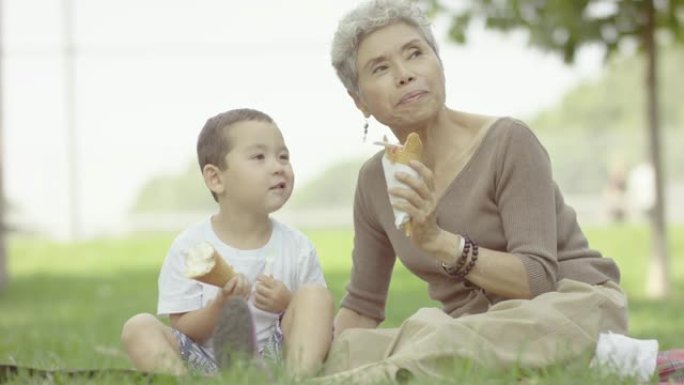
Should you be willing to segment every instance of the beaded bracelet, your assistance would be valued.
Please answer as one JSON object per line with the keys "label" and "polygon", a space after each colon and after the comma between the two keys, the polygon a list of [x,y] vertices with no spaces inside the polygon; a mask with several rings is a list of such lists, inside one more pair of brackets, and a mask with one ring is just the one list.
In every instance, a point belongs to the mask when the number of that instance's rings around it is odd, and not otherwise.
{"label": "beaded bracelet", "polygon": [[460,277],[465,279],[467,275],[468,275],[475,265],[477,261],[479,253],[479,248],[478,244],[474,241],[470,240],[473,249],[470,261],[466,267],[462,271],[458,271],[457,274]]}
{"label": "beaded bracelet", "polygon": [[470,251],[471,241],[467,234],[465,235],[461,235],[461,254],[459,258],[455,264],[451,265],[447,265],[446,263],[442,262],[441,267],[448,275],[453,276],[458,276],[459,271],[466,263],[468,259],[468,255]]}

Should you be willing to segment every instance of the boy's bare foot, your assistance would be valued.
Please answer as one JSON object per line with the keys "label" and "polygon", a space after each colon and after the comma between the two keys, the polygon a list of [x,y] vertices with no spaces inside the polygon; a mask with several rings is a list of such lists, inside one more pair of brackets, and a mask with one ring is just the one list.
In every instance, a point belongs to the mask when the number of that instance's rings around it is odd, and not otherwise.
{"label": "boy's bare foot", "polygon": [[256,340],[252,316],[249,308],[246,302],[242,298],[234,297],[227,300],[223,307],[213,338],[214,353],[219,370],[224,370],[231,367],[236,361],[242,360],[249,361],[255,357],[256,351]]}

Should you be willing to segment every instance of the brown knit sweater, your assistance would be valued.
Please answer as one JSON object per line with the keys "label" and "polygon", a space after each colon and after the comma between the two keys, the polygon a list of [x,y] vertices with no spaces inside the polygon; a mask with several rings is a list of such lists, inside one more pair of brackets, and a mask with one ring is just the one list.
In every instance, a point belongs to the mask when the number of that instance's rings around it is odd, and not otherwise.
{"label": "brown knit sweater", "polygon": [[[469,161],[447,188],[437,204],[437,220],[440,228],[453,233],[467,234],[485,248],[512,253],[523,261],[533,295],[554,290],[558,281],[565,278],[596,284],[611,280],[619,283],[619,270],[614,262],[591,249],[577,222],[574,210],[565,204],[560,191],[553,180],[549,156],[536,137],[524,123],[510,118],[501,118],[492,124]],[[397,256],[413,274],[427,282],[430,298],[442,302],[444,311],[454,317],[486,311],[490,305],[506,299],[472,286],[468,282],[447,276],[436,259],[412,245],[409,239],[395,227],[381,163],[383,153],[379,152],[364,164],[359,174],[354,206],[355,233],[351,279],[342,306],[379,321],[383,321],[387,294],[393,266]]]}

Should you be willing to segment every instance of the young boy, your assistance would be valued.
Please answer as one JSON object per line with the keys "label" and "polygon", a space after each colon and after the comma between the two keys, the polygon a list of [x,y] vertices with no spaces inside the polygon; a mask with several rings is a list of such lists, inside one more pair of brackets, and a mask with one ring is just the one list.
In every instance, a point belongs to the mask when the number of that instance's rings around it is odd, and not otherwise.
{"label": "young boy", "polygon": [[[208,120],[200,133],[197,146],[198,159],[205,183],[218,205],[218,212],[206,220],[187,229],[175,239],[164,261],[159,278],[158,315],[169,315],[171,328],[150,314],[137,314],[127,321],[122,330],[122,342],[132,362],[139,370],[184,374],[189,369],[208,374],[227,368],[236,355],[252,357],[256,351],[266,357],[284,357],[287,370],[295,376],[313,375],[325,358],[332,338],[333,301],[326,287],[314,247],[303,234],[269,217],[287,201],[293,189],[294,177],[287,148],[280,130],[269,116],[259,111],[248,109],[237,109],[222,113]],[[186,277],[184,273],[184,259],[189,249],[206,241],[239,273],[222,288],[205,284]]]}

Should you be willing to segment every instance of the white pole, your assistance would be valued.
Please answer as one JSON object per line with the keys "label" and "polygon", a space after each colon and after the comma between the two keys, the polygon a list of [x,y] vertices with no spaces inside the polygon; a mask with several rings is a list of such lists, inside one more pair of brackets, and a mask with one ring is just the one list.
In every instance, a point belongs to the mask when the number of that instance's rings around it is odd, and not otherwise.
{"label": "white pole", "polygon": [[63,26],[64,48],[64,65],[65,115],[65,121],[67,134],[66,143],[68,178],[69,235],[70,240],[75,240],[79,239],[81,235],[80,220],[80,207],[78,153],[78,143],[76,121],[75,68],[75,51],[73,27],[74,20],[73,19],[74,12],[72,0],[63,0]]}

